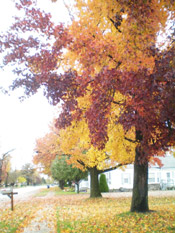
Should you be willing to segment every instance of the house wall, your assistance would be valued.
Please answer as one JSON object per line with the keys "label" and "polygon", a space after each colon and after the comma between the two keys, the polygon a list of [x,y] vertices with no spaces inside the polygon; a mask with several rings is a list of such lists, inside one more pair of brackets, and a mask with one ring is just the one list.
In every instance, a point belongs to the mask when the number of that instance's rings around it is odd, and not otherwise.
{"label": "house wall", "polygon": [[[148,174],[148,184],[151,186],[156,185],[162,189],[166,189],[168,187],[175,187],[175,158],[169,155],[171,163],[166,164],[162,167],[161,168],[157,166],[151,167],[149,167]],[[122,188],[127,189],[131,189],[133,188],[133,184],[134,172],[133,165],[129,165],[124,169],[126,170],[119,169],[113,170],[109,172],[104,173],[106,176],[108,184],[110,190],[116,190]],[[90,176],[88,176],[88,180],[86,181],[81,181],[80,184],[80,188],[90,188]]]}
{"label": "house wall", "polygon": [[123,188],[128,189],[132,189],[133,185],[133,169],[131,168],[127,168],[124,170],[118,169],[105,173],[108,183],[109,189],[112,190]]}

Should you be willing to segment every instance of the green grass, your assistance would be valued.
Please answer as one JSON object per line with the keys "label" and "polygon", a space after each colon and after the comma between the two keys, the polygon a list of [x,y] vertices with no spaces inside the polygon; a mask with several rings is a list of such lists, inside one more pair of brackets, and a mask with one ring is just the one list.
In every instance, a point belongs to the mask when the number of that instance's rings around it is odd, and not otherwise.
{"label": "green grass", "polygon": [[75,192],[71,191],[70,191],[56,190],[55,193],[57,195],[70,195],[77,194]]}
{"label": "green grass", "polygon": [[48,188],[44,188],[38,191],[36,195],[35,196],[39,197],[43,197],[49,194],[50,193],[52,193],[54,195],[69,195],[76,194],[75,192],[71,191],[66,191],[62,190],[58,187],[52,187]]}
{"label": "green grass", "polygon": [[22,218],[18,216],[17,216],[14,218],[9,220],[8,218],[8,220],[0,221],[0,232],[5,233],[15,233],[19,226],[23,220],[25,218]]}
{"label": "green grass", "polygon": [[2,233],[15,233],[18,227],[18,225],[17,223],[15,227],[14,224],[7,224],[4,222],[0,222],[0,228]]}

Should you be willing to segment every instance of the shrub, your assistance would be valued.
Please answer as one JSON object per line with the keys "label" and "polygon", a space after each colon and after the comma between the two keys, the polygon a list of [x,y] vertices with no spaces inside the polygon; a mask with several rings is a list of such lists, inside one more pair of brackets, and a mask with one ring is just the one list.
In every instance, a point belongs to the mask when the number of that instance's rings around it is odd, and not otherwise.
{"label": "shrub", "polygon": [[109,188],[107,182],[105,174],[101,174],[100,177],[99,184],[100,188],[100,192],[109,192]]}

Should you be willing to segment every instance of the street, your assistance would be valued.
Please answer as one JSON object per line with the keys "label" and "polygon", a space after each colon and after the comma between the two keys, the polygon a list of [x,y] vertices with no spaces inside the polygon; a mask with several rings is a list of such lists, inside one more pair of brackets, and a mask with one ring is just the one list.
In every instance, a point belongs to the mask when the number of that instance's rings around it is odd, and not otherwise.
{"label": "street", "polygon": [[[46,188],[46,186],[28,186],[26,187],[19,188],[15,188],[14,187],[13,192],[16,192],[19,193],[14,195],[14,200],[25,200],[35,194],[39,189]],[[2,195],[1,191],[4,190],[8,191],[11,189],[9,188],[1,188],[0,193],[0,203],[3,203],[9,201],[9,197],[6,195]]]}

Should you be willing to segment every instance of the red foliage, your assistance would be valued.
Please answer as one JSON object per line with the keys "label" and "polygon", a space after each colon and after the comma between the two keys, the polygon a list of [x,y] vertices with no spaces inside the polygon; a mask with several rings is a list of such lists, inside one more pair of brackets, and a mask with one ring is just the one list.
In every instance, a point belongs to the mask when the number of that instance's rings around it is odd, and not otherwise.
{"label": "red foliage", "polygon": [[[68,30],[61,24],[56,26],[52,23],[50,14],[46,14],[38,9],[31,7],[33,1],[21,0],[17,8],[25,11],[25,19],[17,19],[11,28],[12,32],[0,37],[1,52],[7,52],[4,61],[4,65],[11,63],[19,64],[17,68],[13,71],[18,74],[19,78],[15,80],[12,86],[14,88],[21,86],[25,88],[26,95],[32,94],[36,92],[39,87],[44,86],[46,95],[52,104],[56,105],[61,99],[63,102],[63,110],[57,122],[57,126],[64,127],[70,124],[73,118],[80,119],[82,111],[77,106],[77,97],[86,95],[87,87],[90,86],[92,90],[91,95],[92,102],[90,107],[85,113],[90,131],[92,144],[102,149],[108,139],[107,131],[108,119],[112,102],[120,106],[121,103],[114,102],[114,94],[118,91],[126,97],[125,103],[122,103],[122,113],[119,119],[116,119],[116,124],[121,123],[127,132],[130,128],[134,126],[136,130],[136,142],[139,142],[144,152],[140,160],[144,161],[148,157],[157,153],[163,149],[165,150],[175,142],[175,103],[174,59],[175,54],[173,45],[163,53],[152,47],[147,49],[149,53],[155,55],[155,67],[152,73],[147,69],[140,68],[137,72],[131,72],[119,69],[120,65],[119,63],[115,69],[110,69],[106,66],[93,78],[89,76],[88,69],[80,76],[76,71],[70,70],[62,74],[58,74],[59,62],[62,58],[63,49],[70,45],[73,39],[69,34]],[[26,40],[21,33],[34,32],[33,36],[28,36]],[[133,13],[138,13],[138,11],[131,11],[128,17],[133,17]],[[142,20],[138,14],[136,20]],[[91,52],[96,53],[94,52],[91,47]],[[145,13],[149,13],[149,9]],[[141,6],[143,1],[140,1]],[[81,47],[81,44],[76,45]],[[91,61],[87,60],[85,63]]]}

